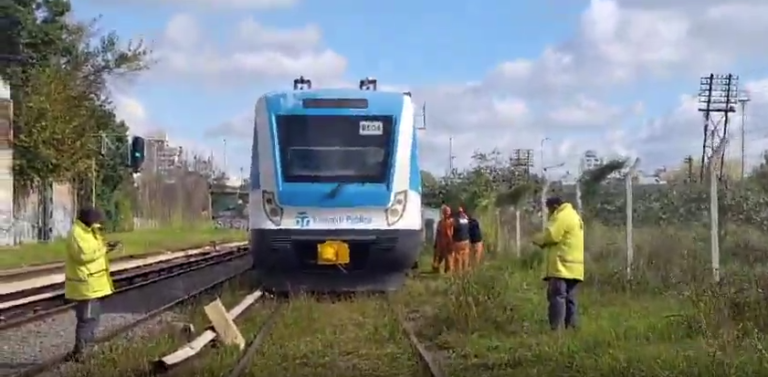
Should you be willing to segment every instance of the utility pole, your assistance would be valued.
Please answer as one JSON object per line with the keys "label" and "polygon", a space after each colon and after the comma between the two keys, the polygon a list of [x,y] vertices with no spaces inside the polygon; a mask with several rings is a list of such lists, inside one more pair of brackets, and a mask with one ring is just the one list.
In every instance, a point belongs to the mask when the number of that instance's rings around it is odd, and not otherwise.
{"label": "utility pole", "polygon": [[746,137],[746,106],[750,99],[748,91],[744,91],[738,100],[740,105],[741,117],[741,125],[740,129],[741,137],[741,179],[745,179],[745,171]]}
{"label": "utility pole", "polygon": [[227,142],[226,138],[224,139],[223,140],[223,163],[224,175],[227,176],[228,172],[228,165],[227,146]]}
{"label": "utility pole", "polygon": [[686,183],[693,183],[693,157],[690,155],[684,159],[684,164],[686,167]]}
{"label": "utility pole", "polygon": [[[719,179],[723,179],[723,172],[725,156],[725,147],[718,151],[719,156],[714,155],[717,148],[728,135],[729,115],[735,112],[735,105],[738,99],[738,83],[739,77],[732,74],[722,75],[713,73],[700,79],[700,83],[698,99],[700,106],[698,110],[704,114],[704,135],[702,149],[702,164],[700,170],[700,181],[704,182],[705,167],[716,162],[718,157],[720,161]],[[711,121],[713,113],[723,113],[722,118],[715,123]],[[722,132],[719,126],[722,120]]]}
{"label": "utility pole", "polygon": [[541,172],[540,172],[543,179],[545,172],[545,165],[544,152],[544,148],[545,142],[550,141],[551,141],[551,139],[547,137],[545,137],[541,139],[540,146],[540,160]]}
{"label": "utility pole", "polygon": [[244,168],[240,166],[239,173],[240,171],[239,182],[237,189],[237,199],[239,202],[240,198],[241,189],[245,181],[244,180]]}
{"label": "utility pole", "polygon": [[532,149],[514,149],[513,152],[513,156],[510,160],[511,166],[514,173],[515,181],[526,180],[530,178],[531,169],[533,166],[533,153],[534,153]]}
{"label": "utility pole", "polygon": [[448,162],[449,170],[448,175],[451,177],[455,176],[454,175],[454,161],[456,157],[453,152],[453,137],[449,137],[449,151]]}

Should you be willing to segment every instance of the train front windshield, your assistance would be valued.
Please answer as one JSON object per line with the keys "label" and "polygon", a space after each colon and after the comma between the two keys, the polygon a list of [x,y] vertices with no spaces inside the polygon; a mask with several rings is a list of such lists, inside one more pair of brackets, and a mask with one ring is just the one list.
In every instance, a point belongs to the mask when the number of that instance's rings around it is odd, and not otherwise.
{"label": "train front windshield", "polygon": [[362,183],[386,184],[389,177],[393,131],[393,117],[387,116],[300,115],[276,115],[276,124],[283,182]]}

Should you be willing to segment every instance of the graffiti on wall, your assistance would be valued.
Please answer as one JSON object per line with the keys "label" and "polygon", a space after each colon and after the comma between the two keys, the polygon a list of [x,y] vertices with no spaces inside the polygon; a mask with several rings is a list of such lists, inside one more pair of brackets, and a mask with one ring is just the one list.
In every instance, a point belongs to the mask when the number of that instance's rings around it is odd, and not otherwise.
{"label": "graffiti on wall", "polygon": [[68,184],[54,184],[53,189],[50,216],[51,221],[49,223],[50,233],[52,238],[57,238],[66,237],[72,227],[73,221],[76,215],[75,204],[76,191]]}
{"label": "graffiti on wall", "polygon": [[74,192],[69,185],[54,185],[47,193],[33,192],[24,200],[18,200],[14,203],[12,196],[12,182],[0,178],[0,245],[7,246],[65,237],[71,229],[75,213],[73,196]]}

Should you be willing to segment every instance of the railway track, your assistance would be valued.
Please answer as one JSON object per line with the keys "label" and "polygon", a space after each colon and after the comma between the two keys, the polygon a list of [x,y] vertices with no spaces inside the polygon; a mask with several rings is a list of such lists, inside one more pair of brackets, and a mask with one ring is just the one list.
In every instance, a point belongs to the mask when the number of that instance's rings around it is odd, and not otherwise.
{"label": "railway track", "polygon": [[[214,250],[128,270],[124,270],[114,276],[116,293],[104,299],[102,306],[105,311],[102,317],[102,327],[98,334],[98,343],[105,342],[151,322],[155,319],[165,318],[164,313],[243,275],[250,269],[249,257],[246,245],[234,249]],[[5,321],[0,322],[0,332],[5,344],[0,349],[0,376],[32,377],[52,372],[65,362],[66,351],[70,350],[73,325],[72,304],[64,300],[62,287],[51,287],[47,293],[37,291],[36,297],[28,298],[18,305],[9,305],[9,301],[0,304]],[[40,346],[41,340],[35,337],[49,339],[44,351],[37,351],[29,345]],[[19,343],[15,348],[8,351],[8,343]],[[112,316],[111,324],[103,323]]]}
{"label": "railway track", "polygon": [[[225,275],[216,275],[216,280],[188,292],[182,297],[177,298],[158,306],[129,322],[105,332],[99,336],[98,342],[105,342],[130,331],[158,317],[162,314],[236,278],[247,271],[249,264],[239,263],[238,258],[248,258],[248,251],[244,248],[240,250],[211,252],[180,260],[124,271],[120,276],[115,278],[118,288],[115,296],[132,291],[138,288],[227,262],[240,267]],[[37,300],[33,300],[22,305],[5,307],[0,313],[6,317],[0,325],[0,331],[16,328],[66,311],[72,306],[62,299],[63,292],[51,291],[52,296]],[[256,334],[244,334],[249,342],[227,375],[233,377],[239,377],[245,375],[249,367],[269,336],[272,329],[286,310],[287,300],[280,300],[276,304]],[[152,369],[152,375],[159,377],[166,375],[178,366],[186,363],[216,339],[216,333],[211,329],[207,329],[198,337],[175,352],[157,361]],[[434,356],[417,338],[407,318],[398,314],[397,319],[401,328],[428,375],[432,377],[445,377],[444,372]],[[34,377],[54,373],[65,360],[65,353],[62,352],[52,357],[46,357],[44,361],[9,375],[16,377]],[[229,311],[230,318],[237,318],[256,302],[264,299],[263,293],[259,289],[244,298],[242,302]],[[398,312],[386,295],[382,298],[394,312]]]}
{"label": "railway track", "polygon": [[[248,251],[246,247],[240,247],[233,250],[229,249],[219,250],[215,248],[207,252],[120,271],[113,274],[113,280],[117,294],[208,267],[235,259],[244,257]],[[63,284],[54,284],[46,286],[0,295],[0,332],[61,313],[73,308],[74,304],[66,300],[64,296]]]}
{"label": "railway track", "polygon": [[[240,377],[245,376],[256,355],[268,338],[270,333],[285,311],[287,303],[284,299],[272,308],[266,319],[258,331],[251,339],[231,370],[225,375],[229,377]],[[168,355],[157,361],[153,369],[155,377],[161,377],[167,374],[175,368],[188,361],[194,356],[199,353],[204,346],[212,342],[216,335],[212,330],[207,330],[207,332],[170,355]],[[425,374],[431,377],[446,377],[446,374],[435,356],[417,338],[412,326],[408,319],[398,313],[397,320],[410,345],[417,354],[419,359],[425,370]],[[261,297],[261,292],[257,291],[248,296],[236,307],[229,312],[231,318],[236,318],[252,304]],[[385,300],[392,310],[397,311],[385,295]]]}
{"label": "railway track", "polygon": [[[0,270],[0,285],[11,283],[21,280],[28,280],[58,274],[62,274],[64,269],[64,262],[56,262],[44,264],[35,265],[19,268]],[[156,258],[165,260],[165,256],[202,249],[206,249],[215,250],[219,248],[223,249],[238,246],[238,242],[228,243],[210,242],[196,246],[190,247],[186,249],[172,252],[166,251],[161,251],[139,254],[122,256],[115,258],[110,258],[110,262],[113,266],[123,263],[129,263],[139,260],[154,259]]]}

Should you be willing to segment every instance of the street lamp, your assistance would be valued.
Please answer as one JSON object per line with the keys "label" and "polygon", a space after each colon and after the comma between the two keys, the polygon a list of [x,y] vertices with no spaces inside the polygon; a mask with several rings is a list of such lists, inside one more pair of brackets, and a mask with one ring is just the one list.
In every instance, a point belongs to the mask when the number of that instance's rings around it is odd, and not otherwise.
{"label": "street lamp", "polygon": [[540,146],[540,157],[541,171],[542,175],[546,172],[546,168],[544,166],[544,145],[546,141],[551,141],[551,139],[547,137],[541,139]]}
{"label": "street lamp", "polygon": [[551,169],[554,169],[563,167],[565,164],[565,162],[563,162],[558,164],[544,167],[543,166],[542,171],[544,174]]}

